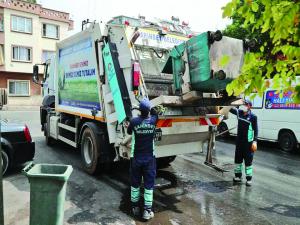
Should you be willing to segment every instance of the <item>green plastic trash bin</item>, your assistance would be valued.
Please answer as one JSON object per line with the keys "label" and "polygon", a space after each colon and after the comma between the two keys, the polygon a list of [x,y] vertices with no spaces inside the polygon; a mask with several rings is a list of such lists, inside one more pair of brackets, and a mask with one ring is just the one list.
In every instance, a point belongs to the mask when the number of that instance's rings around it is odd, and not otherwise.
{"label": "green plastic trash bin", "polygon": [[30,164],[23,169],[24,174],[27,176],[30,184],[30,225],[62,225],[64,216],[64,206],[66,191],[67,182],[73,170],[72,166],[68,165],[48,164]]}

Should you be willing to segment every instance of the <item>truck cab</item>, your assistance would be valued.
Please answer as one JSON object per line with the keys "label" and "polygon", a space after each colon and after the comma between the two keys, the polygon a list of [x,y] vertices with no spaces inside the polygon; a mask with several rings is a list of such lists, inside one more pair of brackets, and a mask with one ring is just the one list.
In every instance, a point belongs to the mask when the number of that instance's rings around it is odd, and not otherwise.
{"label": "truck cab", "polygon": [[44,71],[43,83],[42,88],[42,93],[43,97],[45,97],[49,95],[55,95],[55,78],[54,74],[55,70],[55,56],[53,56],[45,62]]}
{"label": "truck cab", "polygon": [[[42,89],[42,93],[43,99],[42,104],[40,107],[41,129],[43,132],[44,128],[44,125],[46,118],[48,110],[55,107],[55,74],[54,76],[55,70],[55,62],[56,58],[57,57],[53,56],[45,62],[41,64],[34,65],[33,74],[33,81],[36,83],[41,85]],[[39,81],[39,66],[43,67],[43,76],[42,81]]]}

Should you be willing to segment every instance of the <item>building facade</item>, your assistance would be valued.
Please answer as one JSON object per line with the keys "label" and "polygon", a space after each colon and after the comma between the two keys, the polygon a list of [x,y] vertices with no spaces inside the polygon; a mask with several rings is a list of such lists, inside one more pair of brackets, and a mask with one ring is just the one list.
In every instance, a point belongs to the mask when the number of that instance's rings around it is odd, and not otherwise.
{"label": "building facade", "polygon": [[53,10],[44,8],[40,5],[17,0],[0,0],[0,88],[5,88],[8,95],[8,105],[39,105],[41,101],[41,86],[32,82],[32,73],[34,64],[45,62],[55,52],[56,42],[66,38],[68,31],[73,29],[73,22],[70,18],[68,13]]}

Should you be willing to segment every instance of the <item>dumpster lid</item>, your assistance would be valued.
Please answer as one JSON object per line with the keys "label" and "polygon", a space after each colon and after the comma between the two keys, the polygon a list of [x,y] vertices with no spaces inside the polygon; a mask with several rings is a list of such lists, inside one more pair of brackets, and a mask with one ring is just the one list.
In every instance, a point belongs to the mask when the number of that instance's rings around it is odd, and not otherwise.
{"label": "dumpster lid", "polygon": [[22,172],[29,178],[35,178],[33,177],[40,178],[54,179],[56,180],[67,181],[72,173],[73,169],[71,165],[55,164],[35,164],[31,163],[25,167]]}

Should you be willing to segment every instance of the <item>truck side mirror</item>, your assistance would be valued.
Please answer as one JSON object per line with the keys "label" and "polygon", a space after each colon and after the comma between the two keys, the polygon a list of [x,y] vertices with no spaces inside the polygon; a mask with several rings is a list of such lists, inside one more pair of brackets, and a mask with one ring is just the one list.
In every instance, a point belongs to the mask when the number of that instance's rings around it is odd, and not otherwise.
{"label": "truck side mirror", "polygon": [[33,68],[33,80],[36,84],[39,80],[39,69],[38,65],[34,65]]}

